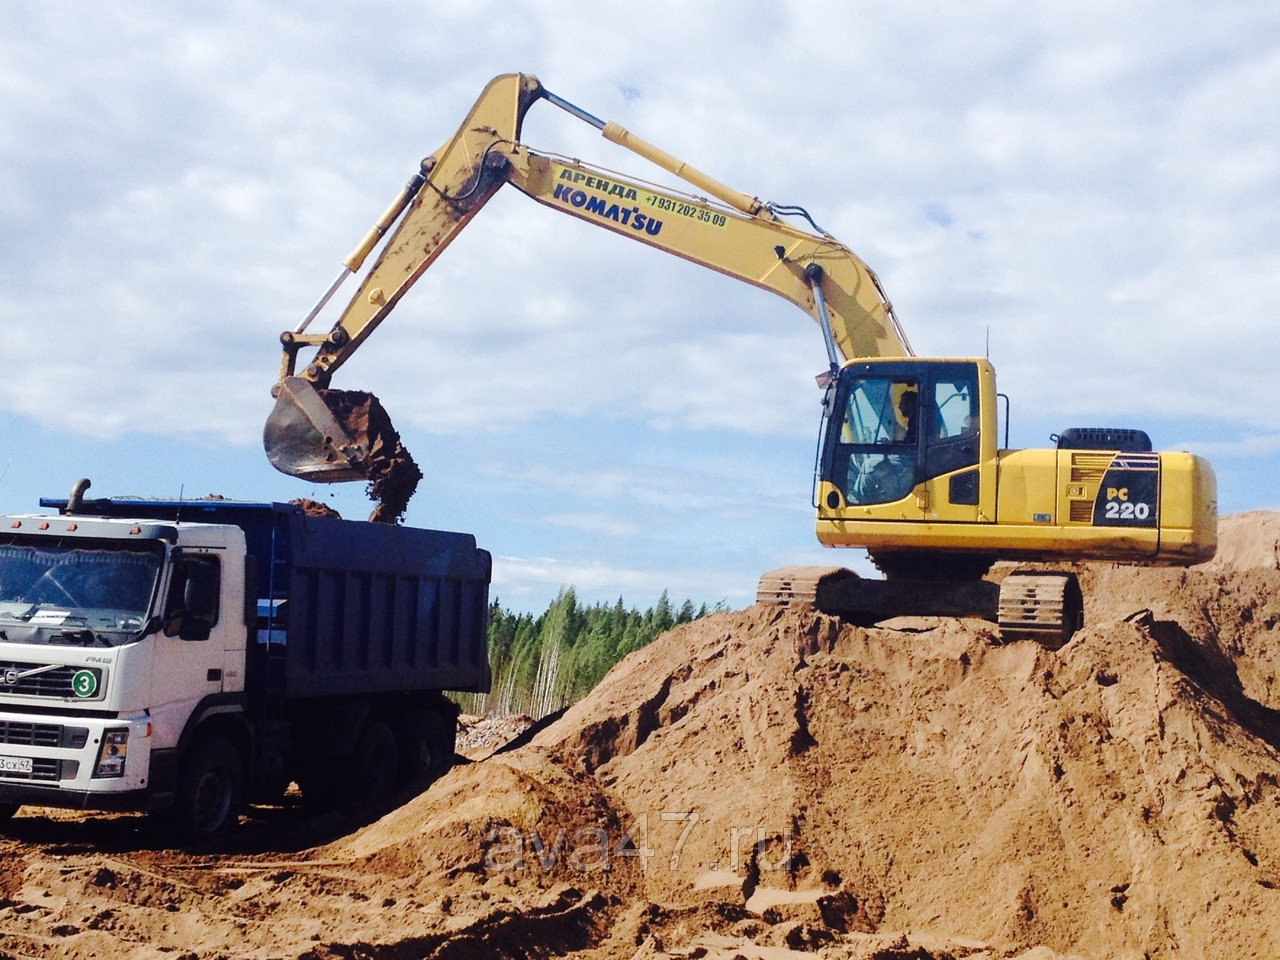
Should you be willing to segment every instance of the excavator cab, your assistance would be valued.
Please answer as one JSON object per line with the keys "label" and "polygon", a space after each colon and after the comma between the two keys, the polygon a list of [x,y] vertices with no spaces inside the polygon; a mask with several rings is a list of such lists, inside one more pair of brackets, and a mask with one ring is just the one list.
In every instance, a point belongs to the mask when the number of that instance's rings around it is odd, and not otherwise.
{"label": "excavator cab", "polygon": [[[947,519],[975,520],[980,491],[980,465],[987,445],[987,460],[994,458],[994,384],[991,380],[989,403],[984,407],[982,386],[991,368],[985,362],[899,358],[883,361],[857,361],[841,369],[827,403],[824,445],[819,469],[820,509],[830,514],[922,518],[943,506]],[[983,445],[984,408],[990,411],[990,443]]]}

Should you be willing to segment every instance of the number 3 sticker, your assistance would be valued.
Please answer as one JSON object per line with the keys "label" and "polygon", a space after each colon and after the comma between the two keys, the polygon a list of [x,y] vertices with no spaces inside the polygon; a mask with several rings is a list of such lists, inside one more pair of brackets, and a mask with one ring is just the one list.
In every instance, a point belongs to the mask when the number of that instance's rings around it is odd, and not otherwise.
{"label": "number 3 sticker", "polygon": [[75,695],[81,698],[91,698],[98,690],[98,677],[90,670],[81,670],[74,674],[72,681],[72,688]]}

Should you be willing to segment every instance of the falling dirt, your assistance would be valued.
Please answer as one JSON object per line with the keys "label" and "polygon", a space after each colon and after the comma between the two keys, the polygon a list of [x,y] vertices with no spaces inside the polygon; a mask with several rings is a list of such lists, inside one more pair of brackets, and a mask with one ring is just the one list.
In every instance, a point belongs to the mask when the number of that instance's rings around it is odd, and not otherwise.
{"label": "falling dirt", "polygon": [[[24,808],[0,843],[0,957],[285,958],[325,960],[510,957],[907,960],[1117,958],[1273,958],[1280,940],[1280,575],[1275,550],[1280,514],[1224,519],[1222,560],[1189,570],[1142,570],[1106,565],[1082,567],[1087,626],[1059,652],[1024,642],[1002,645],[983,621],[911,618],[862,629],[820,615],[758,606],[685,624],[622,661],[589,696],[545,727],[467,717],[461,739],[467,760],[425,792],[363,828],[306,819],[290,808],[255,808],[235,838],[219,848],[178,853],[150,838],[138,819]],[[524,731],[507,749],[496,741]]]}
{"label": "falling dirt", "polygon": [[422,476],[421,470],[405,448],[385,409],[377,397],[367,391],[319,390],[325,403],[334,414],[352,439],[363,445],[368,452],[368,496],[377,504],[369,517],[370,522],[395,524],[399,522]]}
{"label": "falling dirt", "polygon": [[305,516],[341,519],[339,512],[326,504],[307,498],[300,498],[289,501],[291,505],[300,506]]}

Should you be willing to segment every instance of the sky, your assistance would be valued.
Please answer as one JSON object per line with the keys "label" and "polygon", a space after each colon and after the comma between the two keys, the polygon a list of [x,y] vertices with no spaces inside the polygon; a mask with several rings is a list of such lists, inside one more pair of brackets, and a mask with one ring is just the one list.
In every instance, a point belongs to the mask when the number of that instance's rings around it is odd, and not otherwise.
{"label": "sky", "polygon": [[[726,183],[765,200],[800,205],[876,270],[919,355],[990,356],[1011,403],[1010,446],[1042,446],[1069,425],[1146,428],[1158,449],[1187,449],[1213,460],[1222,513],[1280,508],[1276,306],[1280,301],[1280,7],[1269,1],[902,2],[497,2],[102,2],[10,0],[0,17],[0,513],[24,512],[89,476],[93,494],[322,500],[352,518],[369,512],[361,485],[310,484],[273,471],[260,446],[279,362],[278,333],[296,326],[421,160],[451,135],[491,76],[524,71],[595,116],[614,121]],[[539,612],[568,585],[585,601],[650,606],[659,595],[733,607],[750,604],[759,574],[790,563],[866,565],[856,551],[826,551],[814,540],[811,490],[825,352],[819,328],[789,302],[550,211],[509,189],[498,194],[335,378],[333,386],[377,392],[427,475],[407,513],[408,524],[471,532],[495,557],[493,593],[508,607]],[[664,183],[675,181],[545,102],[528,113],[524,142]]]}

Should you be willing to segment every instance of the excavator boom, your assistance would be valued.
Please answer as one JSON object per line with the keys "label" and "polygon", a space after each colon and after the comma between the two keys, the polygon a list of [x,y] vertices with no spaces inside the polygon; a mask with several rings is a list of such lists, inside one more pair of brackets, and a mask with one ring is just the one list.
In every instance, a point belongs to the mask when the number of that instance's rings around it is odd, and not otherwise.
{"label": "excavator boom", "polygon": [[[374,440],[335,413],[343,394],[328,389],[330,379],[497,190],[509,183],[539,203],[775,293],[799,306],[821,325],[832,373],[843,359],[860,356],[910,356],[911,349],[873,272],[847,248],[825,233],[799,229],[782,220],[771,205],[728,187],[612,123],[605,123],[545,90],[532,75],[510,74],[491,80],[454,136],[429,158],[344,263],[342,274],[298,328],[282,334],[283,353],[275,407],[263,431],[268,460],[282,472],[322,483],[369,479],[377,464]],[[526,112],[541,98],[599,128],[605,138],[666,169],[709,196],[685,195],[582,163],[532,151],[519,141]],[[355,272],[389,230],[391,235],[336,323],[326,334],[308,333],[309,325],[343,279]],[[310,347],[317,352],[299,371],[298,353]]]}

